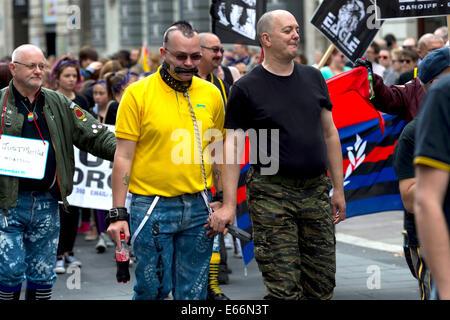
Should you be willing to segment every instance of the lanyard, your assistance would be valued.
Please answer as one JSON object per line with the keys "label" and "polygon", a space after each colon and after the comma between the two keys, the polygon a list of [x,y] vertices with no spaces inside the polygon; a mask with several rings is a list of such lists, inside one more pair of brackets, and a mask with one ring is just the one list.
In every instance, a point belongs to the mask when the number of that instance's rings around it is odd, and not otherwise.
{"label": "lanyard", "polygon": [[2,118],[2,122],[0,130],[0,140],[3,132],[4,120],[4,119],[6,112],[6,106],[7,100],[9,93],[9,87],[6,93],[4,105],[3,109]]}
{"label": "lanyard", "polygon": [[[4,119],[6,112],[7,100],[9,93],[9,87],[8,89],[5,98],[5,99],[2,116],[2,122],[0,130],[0,139],[3,132],[4,123]],[[45,145],[45,141],[35,119],[36,117],[33,116],[33,121],[43,142]],[[41,91],[39,91],[39,92],[35,97],[32,103],[33,104],[41,93]]]}

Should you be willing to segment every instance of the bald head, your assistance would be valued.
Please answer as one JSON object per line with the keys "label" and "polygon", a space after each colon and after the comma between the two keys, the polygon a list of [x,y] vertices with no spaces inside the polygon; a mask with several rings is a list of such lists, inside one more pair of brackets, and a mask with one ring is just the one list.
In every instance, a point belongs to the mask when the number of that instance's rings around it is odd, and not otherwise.
{"label": "bald head", "polygon": [[283,10],[275,10],[264,13],[263,15],[262,15],[257,24],[257,36],[261,43],[261,37],[263,33],[268,33],[270,34],[273,30],[275,20],[280,19],[282,19],[287,16],[293,17],[293,16],[289,11]]}
{"label": "bald head", "polygon": [[427,33],[420,38],[418,42],[418,53],[421,59],[422,59],[432,51],[443,47],[445,44],[441,37],[435,35],[431,33]]}
{"label": "bald head", "polygon": [[43,58],[44,54],[40,48],[34,45],[30,44],[26,44],[18,47],[13,51],[12,56],[12,61],[18,61],[22,59],[24,55],[30,54],[30,53],[34,54],[38,54],[42,55]]}
{"label": "bald head", "polygon": [[203,46],[208,46],[208,43],[213,42],[220,42],[220,39],[214,33],[206,32],[202,32],[204,33],[199,33],[200,45]]}

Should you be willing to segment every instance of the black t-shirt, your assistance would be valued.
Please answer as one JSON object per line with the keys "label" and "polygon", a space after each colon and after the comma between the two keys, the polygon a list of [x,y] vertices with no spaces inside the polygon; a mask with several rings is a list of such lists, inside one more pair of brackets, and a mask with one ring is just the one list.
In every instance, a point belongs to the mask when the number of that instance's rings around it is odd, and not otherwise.
{"label": "black t-shirt", "polygon": [[78,94],[77,93],[75,97],[72,101],[78,106],[87,111],[88,109],[89,111],[89,103],[86,97],[82,95]]}
{"label": "black t-shirt", "polygon": [[[415,170],[413,162],[414,156],[415,137],[415,133],[417,122],[417,118],[407,124],[401,134],[395,147],[393,164],[396,175],[399,180],[414,178],[415,176]],[[407,244],[411,246],[419,246],[415,224],[414,215],[404,209],[404,227],[408,234],[408,240]]]}
{"label": "black t-shirt", "polygon": [[[416,132],[416,146],[414,156],[414,162],[438,169],[446,171],[450,173],[450,144],[449,140],[450,134],[450,74],[440,78],[431,88],[424,100],[419,116]],[[450,179],[443,205],[443,210],[446,217],[448,227],[450,231]]]}
{"label": "black t-shirt", "polygon": [[[53,187],[57,187],[56,178],[56,161],[55,152],[53,148],[49,130],[46,122],[43,108],[45,103],[45,97],[43,92],[41,92],[36,96],[35,101],[30,102],[28,98],[21,95],[13,85],[13,89],[17,110],[24,115],[24,121],[22,129],[22,137],[38,140],[44,139],[50,143],[47,160],[44,178],[40,180],[23,178],[19,178],[19,191],[46,191]],[[33,121],[28,121],[28,113],[33,110],[37,116],[36,123]],[[42,135],[42,138],[35,125],[37,124]]]}
{"label": "black t-shirt", "polygon": [[[270,165],[261,163],[261,154],[273,156],[270,151],[272,143],[279,148],[279,174],[291,177],[310,177],[317,176],[325,172],[327,167],[326,147],[322,132],[321,119],[322,107],[331,110],[332,106],[325,81],[320,71],[312,67],[295,63],[293,73],[288,76],[278,76],[269,72],[260,65],[256,66],[252,71],[237,81],[231,89],[226,112],[225,129],[255,129],[258,134],[257,144],[258,156],[258,163],[250,163],[258,167],[269,167]],[[272,129],[279,129],[279,145]],[[268,135],[273,141],[264,136],[264,131],[259,129],[268,129]],[[253,148],[252,138],[249,134],[251,146]],[[266,143],[261,144],[261,140]]]}

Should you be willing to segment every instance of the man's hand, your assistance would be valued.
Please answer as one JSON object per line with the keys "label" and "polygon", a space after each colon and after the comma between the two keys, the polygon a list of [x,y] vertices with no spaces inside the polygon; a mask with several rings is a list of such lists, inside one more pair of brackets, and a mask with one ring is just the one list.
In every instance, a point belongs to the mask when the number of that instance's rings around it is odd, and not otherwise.
{"label": "man's hand", "polygon": [[334,190],[331,199],[331,208],[333,219],[334,224],[337,224],[342,221],[345,220],[346,216],[346,205],[345,198],[343,190],[342,191],[338,191]]}
{"label": "man's hand", "polygon": [[365,58],[358,58],[355,62],[354,67],[360,67],[360,66],[364,67],[373,74],[372,62]]}
{"label": "man's hand", "polygon": [[213,237],[220,233],[227,234],[228,230],[225,226],[228,224],[232,225],[234,223],[235,215],[235,207],[224,206],[221,202],[215,202],[210,204],[214,212],[208,219],[208,224],[205,225],[206,228],[211,228],[207,232],[208,237]]}
{"label": "man's hand", "polygon": [[119,251],[123,248],[121,248],[120,233],[124,233],[125,235],[125,241],[128,242],[130,237],[130,234],[128,222],[123,220],[119,220],[121,221],[112,222],[109,226],[107,230],[108,233],[113,241],[115,241],[115,242]]}

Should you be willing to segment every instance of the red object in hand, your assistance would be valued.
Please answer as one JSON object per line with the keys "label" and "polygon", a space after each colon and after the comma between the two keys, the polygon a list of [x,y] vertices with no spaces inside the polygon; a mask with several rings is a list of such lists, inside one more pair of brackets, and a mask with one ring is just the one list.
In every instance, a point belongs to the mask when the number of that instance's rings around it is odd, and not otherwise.
{"label": "red object in hand", "polygon": [[116,278],[119,283],[126,283],[131,280],[130,279],[129,267],[130,257],[129,251],[125,242],[125,234],[121,233],[120,236],[122,249],[119,251],[116,250],[115,254],[116,264],[117,265]]}

